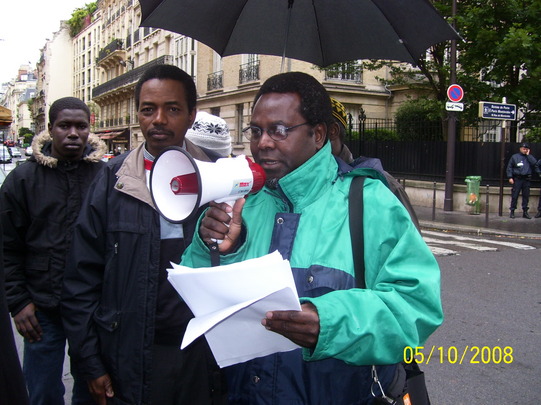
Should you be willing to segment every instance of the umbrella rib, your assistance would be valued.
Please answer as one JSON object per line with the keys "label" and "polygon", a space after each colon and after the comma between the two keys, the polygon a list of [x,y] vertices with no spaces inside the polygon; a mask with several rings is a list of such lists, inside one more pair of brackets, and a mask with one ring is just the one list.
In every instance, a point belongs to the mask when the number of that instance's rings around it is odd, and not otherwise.
{"label": "umbrella rib", "polygon": [[324,58],[324,53],[322,48],[323,44],[319,27],[318,15],[314,0],[312,0],[312,6],[316,21],[316,25],[317,29],[319,44],[321,59],[321,65],[319,66],[326,66],[326,62]]}
{"label": "umbrella rib", "polygon": [[281,65],[281,71],[283,74],[285,64],[284,64],[286,56],[286,49],[288,41],[290,26],[291,16],[294,0],[288,0],[288,15],[286,24],[286,31],[284,43],[283,50]]}

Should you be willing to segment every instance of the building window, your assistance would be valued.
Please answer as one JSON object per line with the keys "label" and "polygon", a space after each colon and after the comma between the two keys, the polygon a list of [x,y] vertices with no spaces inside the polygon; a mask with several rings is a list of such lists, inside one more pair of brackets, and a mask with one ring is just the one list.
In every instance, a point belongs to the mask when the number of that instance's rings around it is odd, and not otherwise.
{"label": "building window", "polygon": [[196,67],[196,44],[194,40],[188,37],[181,36],[175,39],[175,46],[174,51],[175,65],[177,66],[193,77],[195,77]]}
{"label": "building window", "polygon": [[356,61],[352,62],[348,62],[335,64],[325,70],[325,80],[334,80],[349,81],[357,83],[362,83],[362,64]]}

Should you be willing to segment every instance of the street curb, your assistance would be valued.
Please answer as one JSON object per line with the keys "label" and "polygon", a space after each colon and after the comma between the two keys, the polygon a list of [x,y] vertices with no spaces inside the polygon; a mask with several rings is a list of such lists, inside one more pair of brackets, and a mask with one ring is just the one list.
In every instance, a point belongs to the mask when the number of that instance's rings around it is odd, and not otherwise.
{"label": "street curb", "polygon": [[477,235],[486,234],[500,236],[507,236],[519,238],[541,239],[541,234],[521,233],[512,232],[504,230],[499,229],[479,227],[457,224],[451,224],[447,223],[423,220],[420,220],[419,223],[422,228],[436,229],[444,231],[448,230],[451,231],[458,231],[477,234]]}

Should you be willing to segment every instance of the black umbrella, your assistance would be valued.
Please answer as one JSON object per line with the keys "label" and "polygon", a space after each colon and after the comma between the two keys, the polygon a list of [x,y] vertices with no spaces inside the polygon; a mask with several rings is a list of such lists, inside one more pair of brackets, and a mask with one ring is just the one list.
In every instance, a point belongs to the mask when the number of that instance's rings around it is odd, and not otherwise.
{"label": "black umbrella", "polygon": [[142,12],[141,26],[160,28],[186,35],[209,46],[222,56],[238,54],[269,54],[306,61],[324,67],[335,63],[361,59],[373,59],[394,60],[415,64],[429,46],[447,40],[460,38],[454,29],[445,21],[428,0],[140,0]]}

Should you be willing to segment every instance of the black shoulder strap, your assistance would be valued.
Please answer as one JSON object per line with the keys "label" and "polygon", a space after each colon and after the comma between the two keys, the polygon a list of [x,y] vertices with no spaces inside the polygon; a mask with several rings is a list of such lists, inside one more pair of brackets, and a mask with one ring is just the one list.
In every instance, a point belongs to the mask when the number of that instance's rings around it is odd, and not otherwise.
{"label": "black shoulder strap", "polygon": [[355,176],[351,183],[349,194],[349,216],[350,232],[352,244],[352,249],[355,273],[356,284],[357,288],[366,288],[365,277],[364,248],[363,221],[363,198],[364,176]]}

